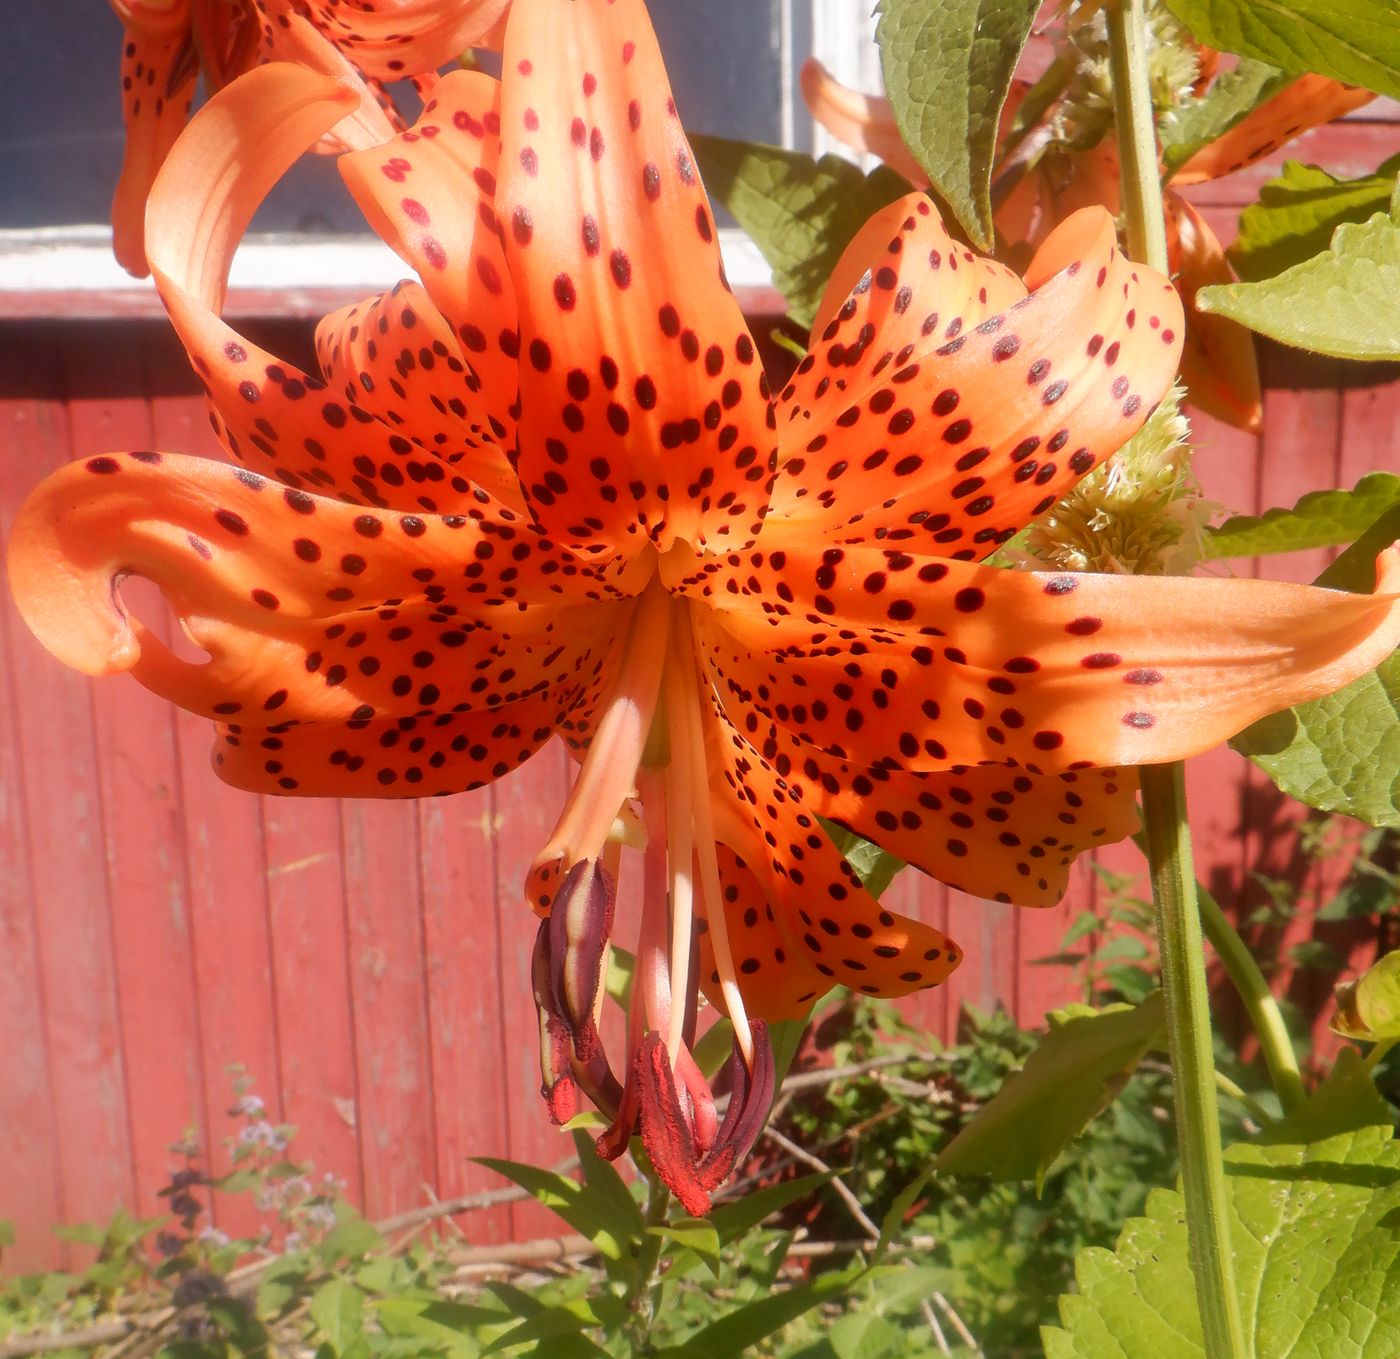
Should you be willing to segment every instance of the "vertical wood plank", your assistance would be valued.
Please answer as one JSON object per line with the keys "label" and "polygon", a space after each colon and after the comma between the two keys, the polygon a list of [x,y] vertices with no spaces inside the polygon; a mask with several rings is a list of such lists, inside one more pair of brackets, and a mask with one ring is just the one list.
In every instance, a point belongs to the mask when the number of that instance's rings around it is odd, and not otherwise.
{"label": "vertical wood plank", "polygon": [[[498,827],[489,789],[447,798],[428,799],[419,804],[423,916],[426,951],[428,1011],[436,1127],[437,1193],[445,1199],[495,1186],[499,1179],[468,1160],[472,1156],[509,1154],[509,1119],[498,1066],[507,1040],[502,996],[511,982],[500,971],[495,858]],[[512,1221],[508,1204],[460,1219],[460,1226],[476,1243],[508,1240]]]}
{"label": "vertical wood plank", "polygon": [[358,1093],[356,1113],[361,1130],[364,1183],[363,1211],[373,1219],[421,1203],[424,1185],[435,1182],[432,1073],[427,1037],[427,1012],[416,805],[410,800],[348,801],[341,804]]}
{"label": "vertical wood plank", "polygon": [[[0,587],[0,748],[0,954],[6,961],[6,984],[0,988],[0,1034],[5,1036],[7,1056],[0,1090],[0,1204],[15,1228],[16,1244],[6,1250],[6,1266],[21,1273],[38,1271],[55,1263],[56,1245],[48,1233],[63,1213],[56,1143],[58,1122],[49,1070],[53,1059],[48,1040],[48,1008],[42,980],[37,896],[29,851],[29,815],[21,757],[20,726],[24,719],[8,638],[20,624],[7,590]],[[9,403],[0,403],[0,440],[7,434],[12,416]]]}
{"label": "vertical wood plank", "polygon": [[[571,1141],[551,1124],[539,1094],[540,1074],[536,1019],[529,973],[537,922],[524,900],[523,888],[529,866],[554,827],[572,776],[572,766],[561,744],[553,742],[522,767],[494,785],[496,821],[499,826],[496,865],[497,912],[500,925],[500,971],[504,1042],[494,1080],[509,1114],[510,1158],[550,1167],[572,1154]],[[513,1205],[512,1228],[517,1240],[558,1231],[558,1218],[533,1202]]]}
{"label": "vertical wood plank", "polygon": [[[90,680],[66,669],[44,652],[11,609],[6,610],[8,666],[15,686],[16,746],[26,801],[25,824],[40,992],[46,1006],[47,1058],[57,1119],[51,1150],[58,1167],[57,1211],[62,1221],[105,1220],[118,1205],[133,1202],[133,1181],[120,1015],[112,956],[112,937]],[[4,348],[4,496],[0,503],[0,530],[7,535],[26,489],[67,461],[73,444],[61,384],[62,349],[53,333],[6,331]],[[22,1200],[17,1166],[0,1157],[0,1186]],[[40,1027],[23,1026],[6,1042],[42,1044]]]}
{"label": "vertical wood plank", "polygon": [[339,802],[325,799],[268,798],[260,800],[267,868],[267,882],[282,1117],[296,1128],[293,1157],[313,1162],[318,1175],[331,1175],[345,1182],[345,1195],[358,1206],[365,1202],[358,1110],[358,1094]]}

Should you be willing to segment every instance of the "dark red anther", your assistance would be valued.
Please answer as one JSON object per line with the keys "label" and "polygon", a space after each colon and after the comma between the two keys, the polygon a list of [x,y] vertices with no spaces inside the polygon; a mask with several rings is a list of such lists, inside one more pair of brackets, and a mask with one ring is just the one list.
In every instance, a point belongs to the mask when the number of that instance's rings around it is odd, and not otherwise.
{"label": "dark red anther", "polygon": [[549,935],[550,984],[555,1010],[569,1026],[577,1060],[590,1065],[601,1052],[601,1042],[592,1011],[604,979],[603,966],[612,930],[616,893],[612,876],[595,861],[585,860],[573,865],[563,880],[552,904],[547,924]]}
{"label": "dark red anther", "polygon": [[555,1010],[550,983],[550,942],[547,920],[538,930],[532,957],[532,981],[539,1022],[541,1093],[553,1122],[562,1126],[578,1112],[578,1090],[574,1079],[572,1062],[573,1042],[568,1026]]}
{"label": "dark red anther", "polygon": [[733,1174],[735,1168],[752,1147],[765,1123],[773,1099],[775,1083],[775,1067],[771,1042],[766,1023],[755,1019],[751,1024],[754,1060],[752,1071],[747,1068],[736,1040],[728,1066],[733,1075],[730,1101],[713,1146],[698,1168],[698,1181],[706,1191],[713,1192]]}
{"label": "dark red anther", "polygon": [[692,1216],[703,1216],[711,1206],[710,1197],[698,1179],[695,1146],[688,1120],[681,1107],[666,1047],[659,1034],[652,1032],[645,1037],[636,1055],[634,1071],[640,1097],[639,1122],[642,1141],[654,1168],[661,1179]]}

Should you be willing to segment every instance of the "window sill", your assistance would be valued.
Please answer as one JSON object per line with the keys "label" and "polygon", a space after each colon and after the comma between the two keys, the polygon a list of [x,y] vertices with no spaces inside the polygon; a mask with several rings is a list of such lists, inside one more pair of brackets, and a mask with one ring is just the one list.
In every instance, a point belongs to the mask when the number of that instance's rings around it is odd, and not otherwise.
{"label": "window sill", "polygon": [[[103,226],[80,226],[0,232],[0,320],[37,319],[90,320],[159,318],[165,314],[150,280],[131,279],[112,257],[110,230]],[[267,234],[247,237],[234,259],[224,314],[228,318],[318,318],[344,305],[385,290],[410,273],[400,259],[377,238],[339,235],[316,237]],[[780,315],[787,309],[771,282],[771,271],[754,245],[737,229],[722,229],[719,236],[727,274],[745,314]]]}

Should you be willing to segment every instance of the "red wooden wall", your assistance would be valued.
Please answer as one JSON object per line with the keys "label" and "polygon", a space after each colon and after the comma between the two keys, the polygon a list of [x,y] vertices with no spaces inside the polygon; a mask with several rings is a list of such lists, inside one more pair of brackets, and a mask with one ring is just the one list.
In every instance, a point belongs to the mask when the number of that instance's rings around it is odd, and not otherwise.
{"label": "red wooden wall", "polygon": [[[535,1022],[527,978],[534,923],[518,896],[526,865],[550,828],[568,777],[563,753],[552,748],[496,787],[453,799],[379,804],[254,798],[223,788],[209,772],[207,724],[171,709],[125,677],[93,683],[53,663],[22,627],[6,597],[0,611],[0,958],[0,1214],[20,1229],[6,1268],[30,1269],[59,1259],[46,1231],[54,1223],[105,1219],[121,1203],[149,1213],[177,1160],[167,1148],[189,1128],[211,1148],[235,1131],[229,1066],[246,1068],[273,1119],[297,1125],[296,1153],[347,1180],[347,1194],[373,1217],[489,1184],[468,1156],[493,1153],[549,1164],[568,1152],[539,1107]],[[212,435],[183,356],[160,322],[0,321],[0,538],[28,486],[68,459],[110,449],[149,447],[213,454]],[[1400,375],[1266,351],[1266,433],[1258,439],[1200,420],[1198,469],[1210,494],[1239,510],[1289,503],[1308,488],[1351,483],[1373,468],[1400,469]],[[1087,865],[1064,906],[1039,913],[971,902],[908,874],[890,889],[898,907],[942,924],[963,941],[968,958],[947,987],[906,1003],[912,1015],[946,1035],[962,1004],[1005,1004],[1026,1023],[1077,993],[1069,971],[1033,962],[1056,951],[1068,921],[1097,898]],[[1227,903],[1252,897],[1251,871],[1302,877],[1308,906],[1326,900],[1329,870],[1306,866],[1290,829],[1299,815],[1241,761],[1224,750],[1198,760],[1190,775],[1201,872]],[[1362,174],[1394,147],[1393,126],[1377,121],[1315,132],[1299,153]],[[471,1216],[470,1229],[486,1241],[548,1228],[536,1208],[507,1206]],[[1252,187],[1247,179],[1200,194],[1223,233]],[[308,345],[303,323],[268,323],[259,337],[294,357]],[[234,1232],[256,1228],[245,1201],[217,1203],[218,1225]],[[1271,574],[1307,580],[1324,556],[1271,562]],[[1103,853],[1112,868],[1137,869],[1131,846]],[[1303,1004],[1322,1003],[1306,975],[1294,981]],[[1374,941],[1338,937],[1363,962]],[[1312,928],[1306,910],[1293,935]]]}

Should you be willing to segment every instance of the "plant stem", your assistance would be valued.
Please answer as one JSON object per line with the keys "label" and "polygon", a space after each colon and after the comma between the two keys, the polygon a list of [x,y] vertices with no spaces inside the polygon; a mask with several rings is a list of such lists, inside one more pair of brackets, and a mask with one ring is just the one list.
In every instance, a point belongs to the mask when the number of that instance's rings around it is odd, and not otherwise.
{"label": "plant stem", "polygon": [[[1190,1255],[1207,1359],[1245,1359],[1247,1353],[1230,1248],[1207,985],[1181,764],[1141,768],[1144,820],[1161,959]],[[1121,164],[1121,196],[1130,256],[1161,271],[1167,271],[1166,236],[1147,55],[1146,0],[1107,0],[1105,5]]]}
{"label": "plant stem", "polygon": [[1226,1213],[1226,1196],[1211,1041],[1208,995],[1189,830],[1185,813],[1183,767],[1179,763],[1141,768],[1144,820],[1160,951],[1190,1254],[1207,1359],[1243,1359],[1248,1354],[1238,1304]]}
{"label": "plant stem", "polygon": [[1302,1102],[1305,1094],[1296,1055],[1279,1007],[1255,959],[1219,905],[1209,893],[1198,887],[1198,904],[1204,931],[1246,1007],[1270,1074],[1271,1081],[1285,1114]]}
{"label": "plant stem", "polygon": [[[627,1328],[627,1338],[634,1359],[651,1354],[650,1332],[655,1319],[657,1292],[659,1285],[659,1266],[664,1244],[663,1237],[645,1229],[638,1246],[635,1271],[626,1302],[632,1315]],[[664,1225],[670,1200],[670,1192],[648,1164],[638,1160],[638,1166],[648,1181],[648,1197],[644,1217],[645,1228]]]}

